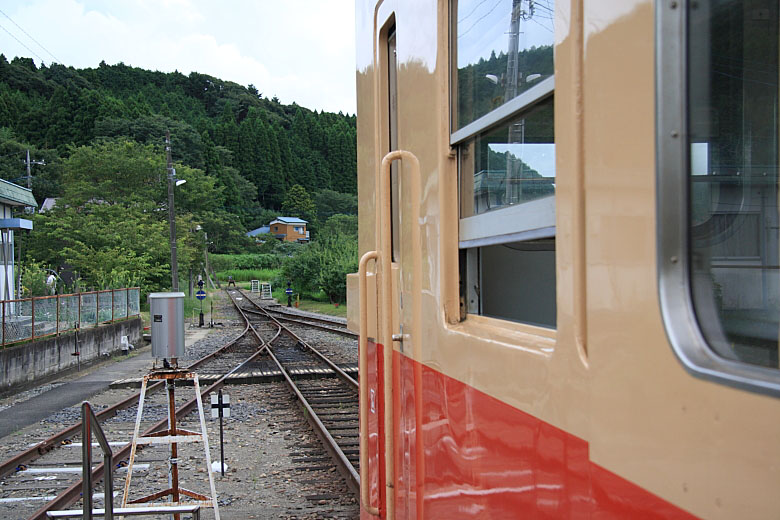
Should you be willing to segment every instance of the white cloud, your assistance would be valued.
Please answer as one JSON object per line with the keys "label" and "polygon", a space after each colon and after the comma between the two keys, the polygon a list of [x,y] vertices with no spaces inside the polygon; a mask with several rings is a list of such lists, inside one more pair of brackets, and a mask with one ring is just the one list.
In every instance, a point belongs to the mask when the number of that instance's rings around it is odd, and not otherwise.
{"label": "white cloud", "polygon": [[[163,71],[200,72],[245,85],[252,83],[267,97],[278,96],[282,102],[298,104],[313,109],[355,113],[354,17],[352,0],[317,2],[309,0],[269,1],[236,0],[229,2],[214,2],[207,0],[137,0],[133,2],[107,2],[99,0],[10,0],[1,9],[65,64],[77,67],[95,67],[102,59],[110,64],[121,62],[129,65]],[[0,31],[0,49],[9,59],[16,55],[34,57],[4,31]],[[0,16],[0,25],[12,32],[48,63],[52,58],[14,26],[7,18]]]}

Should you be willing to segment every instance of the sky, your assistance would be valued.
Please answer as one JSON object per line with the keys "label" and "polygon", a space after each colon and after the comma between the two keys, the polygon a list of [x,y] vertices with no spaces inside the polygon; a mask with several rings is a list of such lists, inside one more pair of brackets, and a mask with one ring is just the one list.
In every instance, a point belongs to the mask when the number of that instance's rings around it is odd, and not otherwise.
{"label": "sky", "polygon": [[10,61],[14,56],[32,57],[37,64],[54,62],[78,68],[95,68],[101,60],[111,65],[122,62],[127,65],[165,72],[179,71],[185,74],[195,71],[244,85],[253,84],[264,97],[278,97],[283,104],[295,103],[309,109],[354,114],[356,109],[355,86],[354,0],[3,0],[0,4],[0,50]]}
{"label": "sky", "polygon": [[[509,48],[509,33],[513,0],[501,0],[486,2],[486,0],[461,0],[458,4],[458,66],[463,67],[476,62],[481,58],[489,59],[491,52],[496,54],[507,53]],[[527,14],[520,24],[519,49],[525,49],[537,46],[552,45],[554,40],[553,19],[552,15],[554,0],[535,0],[533,14]],[[527,12],[531,3],[527,0],[520,2],[520,8]]]}

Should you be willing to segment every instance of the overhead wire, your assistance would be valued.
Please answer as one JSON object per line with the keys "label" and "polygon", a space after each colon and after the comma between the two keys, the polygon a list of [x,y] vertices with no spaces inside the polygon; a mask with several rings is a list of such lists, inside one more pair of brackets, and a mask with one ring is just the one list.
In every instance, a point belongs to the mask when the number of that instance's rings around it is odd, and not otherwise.
{"label": "overhead wire", "polygon": [[502,0],[498,0],[492,7],[489,11],[486,12],[483,16],[478,19],[465,31],[459,33],[457,37],[462,37],[470,31],[484,19],[492,13],[502,2]]}
{"label": "overhead wire", "polygon": [[482,0],[474,6],[474,8],[466,15],[461,18],[458,19],[458,22],[461,22],[468,18],[483,4],[488,0]]}
{"label": "overhead wire", "polygon": [[21,45],[40,60],[42,64],[44,61],[42,57],[41,57],[36,53],[20,40],[13,34],[4,27],[5,26],[0,25],[0,29],[2,29],[13,38]]}
{"label": "overhead wire", "polygon": [[63,63],[55,56],[45,47],[27,32],[7,14],[4,11],[0,10],[0,13],[4,15],[7,18],[20,30],[29,38],[34,42],[47,53],[58,63]]}
{"label": "overhead wire", "polygon": [[538,21],[534,18],[529,19],[546,30],[550,32],[553,32],[553,29],[545,25]]}

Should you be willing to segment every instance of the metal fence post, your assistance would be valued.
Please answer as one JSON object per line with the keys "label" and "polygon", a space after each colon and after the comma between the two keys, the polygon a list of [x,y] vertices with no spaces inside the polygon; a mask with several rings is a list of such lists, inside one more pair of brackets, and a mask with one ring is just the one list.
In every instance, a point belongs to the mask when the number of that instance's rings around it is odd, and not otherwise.
{"label": "metal fence post", "polygon": [[4,348],[6,344],[6,308],[7,304],[4,300],[2,303],[2,342]]}
{"label": "metal fence post", "polygon": [[114,319],[115,312],[114,314],[115,303],[114,299],[115,291],[113,288],[111,291],[111,321],[113,324],[115,317]]}
{"label": "metal fence post", "polygon": [[78,294],[78,302],[77,315],[79,325],[82,322],[81,317],[81,301],[82,299],[80,291]]}
{"label": "metal fence post", "polygon": [[59,325],[60,321],[59,317],[60,311],[60,296],[58,293],[56,296],[56,334],[58,337],[59,333]]}
{"label": "metal fence post", "polygon": [[96,306],[95,304],[96,310],[96,320],[95,324],[96,328],[98,326],[100,322],[99,313],[99,297],[100,291],[96,291],[95,293],[96,299]]}
{"label": "metal fence post", "polygon": [[31,298],[31,322],[32,326],[31,331],[31,339],[35,339],[35,298]]}

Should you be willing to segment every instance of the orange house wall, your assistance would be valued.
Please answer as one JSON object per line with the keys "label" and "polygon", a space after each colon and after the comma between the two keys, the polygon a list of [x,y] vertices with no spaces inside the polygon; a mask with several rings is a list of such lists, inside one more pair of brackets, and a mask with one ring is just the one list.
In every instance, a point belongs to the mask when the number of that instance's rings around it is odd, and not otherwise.
{"label": "orange house wall", "polygon": [[271,229],[271,232],[276,235],[277,234],[285,234],[284,241],[296,242],[299,238],[306,238],[306,226],[302,224],[303,231],[302,233],[296,232],[294,229],[295,225],[291,224],[274,224]]}

